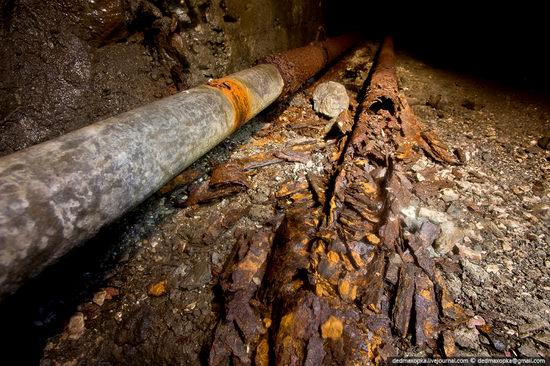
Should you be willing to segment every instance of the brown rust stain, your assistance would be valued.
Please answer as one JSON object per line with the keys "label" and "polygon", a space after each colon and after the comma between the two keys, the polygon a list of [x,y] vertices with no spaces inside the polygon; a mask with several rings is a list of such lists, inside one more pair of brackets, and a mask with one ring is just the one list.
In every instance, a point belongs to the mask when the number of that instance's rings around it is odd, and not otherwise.
{"label": "brown rust stain", "polygon": [[331,315],[328,320],[324,322],[321,326],[321,334],[323,339],[329,339],[336,340],[341,339],[344,328],[342,321],[338,318],[332,315]]}
{"label": "brown rust stain", "polygon": [[241,82],[235,79],[228,77],[216,79],[209,82],[208,86],[215,88],[223,93],[229,100],[235,112],[235,119],[234,124],[236,129],[243,125],[247,121],[251,118],[251,97],[248,88]]}
{"label": "brown rust stain", "polygon": [[263,63],[274,65],[279,71],[284,82],[283,92],[279,98],[281,99],[295,92],[300,88],[302,84],[326,66],[327,61],[326,52],[320,47],[311,45],[308,46],[284,52],[280,54],[270,56],[263,60]]}

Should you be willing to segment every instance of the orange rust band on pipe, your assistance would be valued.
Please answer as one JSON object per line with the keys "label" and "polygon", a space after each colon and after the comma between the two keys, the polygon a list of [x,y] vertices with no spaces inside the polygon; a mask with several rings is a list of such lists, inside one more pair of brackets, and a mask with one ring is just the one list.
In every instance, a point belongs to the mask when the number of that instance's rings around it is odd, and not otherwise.
{"label": "orange rust band on pipe", "polygon": [[284,81],[284,88],[279,100],[297,91],[304,83],[350,48],[361,39],[361,34],[349,34],[329,39],[323,42],[316,42],[304,47],[299,48],[280,53],[275,55],[269,56],[259,63],[271,64],[277,67]]}
{"label": "orange rust band on pipe", "polygon": [[229,77],[217,79],[208,82],[208,86],[215,88],[223,93],[228,99],[233,107],[235,113],[234,124],[236,130],[251,118],[251,104],[249,90],[244,84],[237,80]]}

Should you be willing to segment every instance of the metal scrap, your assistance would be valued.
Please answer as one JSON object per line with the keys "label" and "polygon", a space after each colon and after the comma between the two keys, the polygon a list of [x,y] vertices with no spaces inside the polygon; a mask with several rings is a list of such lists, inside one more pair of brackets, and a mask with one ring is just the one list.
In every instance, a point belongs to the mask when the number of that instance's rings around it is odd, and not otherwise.
{"label": "metal scrap", "polygon": [[[226,315],[216,331],[210,363],[216,365],[229,358],[241,364],[305,364],[362,364],[380,363],[394,355],[396,342],[407,342],[411,337],[420,348],[429,348],[434,355],[440,352],[437,344],[443,325],[450,326],[461,316],[460,308],[450,299],[443,280],[427,250],[439,233],[439,226],[427,222],[416,232],[407,232],[401,221],[401,209],[408,205],[416,186],[404,174],[404,166],[415,160],[422,151],[439,162],[453,163],[445,154],[446,148],[434,137],[423,133],[423,128],[415,118],[398,89],[391,39],[384,44],[355,121],[343,123],[327,167],[328,177],[310,174],[298,181],[283,183],[275,194],[279,208],[285,210],[284,219],[274,236],[271,252],[266,254],[263,247],[250,240],[244,250],[239,250],[230,276],[222,280],[226,303]],[[264,153],[260,156],[243,159],[240,166],[244,171],[276,160],[301,160],[301,155],[286,151]],[[448,333],[443,333],[446,354],[453,352],[454,341]],[[229,343],[230,335],[236,335],[239,339]]]}
{"label": "metal scrap", "polygon": [[415,338],[417,347],[427,345],[433,350],[437,350],[436,340],[437,340],[439,331],[438,328],[439,323],[438,308],[436,301],[433,283],[425,273],[418,269],[417,270],[415,276],[415,294],[414,298],[415,306]]}
{"label": "metal scrap", "polygon": [[230,164],[220,165],[216,166],[212,171],[210,179],[210,186],[235,185],[241,186],[244,188],[250,188],[250,180],[248,176],[239,164],[229,163]]}
{"label": "metal scrap", "polygon": [[392,318],[394,326],[399,336],[404,337],[408,334],[409,324],[411,316],[411,312],[413,303],[414,288],[414,266],[411,264],[405,264],[401,267],[399,279],[399,286],[396,294],[394,307],[393,308],[393,318]]}
{"label": "metal scrap", "polygon": [[[263,279],[274,236],[274,230],[278,226],[278,222],[274,222],[274,227],[266,227],[254,233],[248,232],[241,236],[237,244],[238,249],[235,254],[235,260],[222,276],[221,286],[228,301],[225,306],[224,318],[216,329],[213,343],[210,350],[209,365],[216,365],[225,364],[228,357],[241,364],[251,364],[252,358],[247,345],[258,344],[260,351],[263,345],[259,341],[266,333],[269,326],[263,319],[261,315],[261,307],[253,298]],[[260,354],[259,359],[263,359]]]}

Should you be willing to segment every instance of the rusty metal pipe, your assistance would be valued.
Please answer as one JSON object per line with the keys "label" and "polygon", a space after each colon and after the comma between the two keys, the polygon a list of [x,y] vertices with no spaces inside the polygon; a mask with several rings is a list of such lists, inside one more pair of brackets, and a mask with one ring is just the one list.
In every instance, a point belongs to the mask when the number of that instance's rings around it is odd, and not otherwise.
{"label": "rusty metal pipe", "polygon": [[304,47],[294,49],[270,56],[266,58],[261,62],[265,63],[275,65],[279,71],[284,81],[285,85],[283,92],[280,97],[281,99],[295,92],[309,79],[336,59],[340,55],[360,40],[361,36],[358,32],[329,39],[323,42],[316,42]]}
{"label": "rusty metal pipe", "polygon": [[[35,275],[79,244],[95,235],[101,227],[113,221],[155,192],[164,184],[273,102],[282,94],[288,74],[282,75],[280,69],[271,64],[261,64],[251,68],[108,119],[0,159],[0,298],[15,291],[24,280]],[[342,47],[339,40],[329,40],[326,48],[315,46],[317,50],[326,50],[326,59],[307,68],[307,77],[299,76],[293,78],[291,90],[295,90],[298,82],[312,76],[331,60],[350,46],[348,38],[344,38]],[[292,62],[297,62],[297,54],[290,51]],[[308,60],[304,58],[299,65],[306,65]]]}
{"label": "rusty metal pipe", "polygon": [[393,41],[392,36],[387,36],[384,40],[381,46],[376,60],[374,65],[366,98],[363,104],[370,109],[376,108],[376,105],[384,104],[385,99],[395,105],[398,103],[398,80],[396,71]]}

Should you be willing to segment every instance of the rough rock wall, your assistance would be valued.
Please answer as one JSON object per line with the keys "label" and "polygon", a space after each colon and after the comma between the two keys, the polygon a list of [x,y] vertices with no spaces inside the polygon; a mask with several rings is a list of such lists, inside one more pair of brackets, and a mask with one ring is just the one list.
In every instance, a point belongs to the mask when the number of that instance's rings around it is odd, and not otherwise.
{"label": "rough rock wall", "polygon": [[97,120],[114,115],[205,81],[250,66],[258,59],[273,52],[305,44],[314,39],[318,27],[323,24],[323,9],[321,0],[257,0],[244,2],[239,0],[166,0],[162,1],[130,0],[55,0],[51,1],[27,0],[0,0],[0,156],[5,155],[82,127]]}

